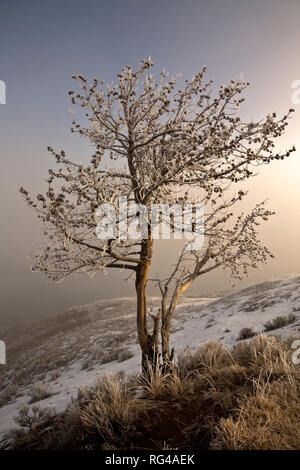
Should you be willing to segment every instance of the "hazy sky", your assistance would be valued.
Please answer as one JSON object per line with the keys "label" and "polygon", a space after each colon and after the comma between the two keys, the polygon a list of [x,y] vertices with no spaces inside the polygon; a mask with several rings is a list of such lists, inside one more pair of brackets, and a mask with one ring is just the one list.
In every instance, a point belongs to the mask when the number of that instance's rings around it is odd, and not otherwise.
{"label": "hazy sky", "polygon": [[[66,112],[71,107],[67,91],[73,87],[72,75],[80,72],[90,78],[96,76],[106,81],[113,81],[122,65],[135,65],[141,58],[151,56],[159,70],[164,67],[171,73],[182,72],[188,79],[206,63],[209,77],[219,83],[237,77],[242,72],[251,85],[246,94],[247,101],[243,106],[243,117],[257,118],[273,111],[284,113],[291,106],[292,82],[300,79],[300,0],[150,0],[0,0],[0,79],[7,83],[7,104],[0,106],[1,208],[1,326],[39,318],[64,310],[73,305],[98,299],[133,294],[129,283],[117,283],[120,275],[114,272],[106,276],[100,274],[91,280],[82,276],[71,279],[60,285],[52,284],[40,275],[30,272],[28,255],[42,243],[42,232],[39,223],[20,197],[17,189],[22,185],[36,194],[46,188],[44,181],[52,162],[46,149],[48,145],[62,150],[82,161],[92,153],[88,143],[69,133],[70,117]],[[247,283],[299,272],[299,244],[300,222],[299,211],[300,181],[299,104],[288,131],[280,142],[279,149],[296,144],[299,148],[289,160],[274,163],[264,169],[259,176],[246,185],[251,191],[249,206],[267,197],[277,214],[261,233],[263,238],[277,258],[251,276]],[[228,287],[223,271],[198,280],[191,292],[204,294]],[[154,267],[156,271],[170,260],[168,253],[172,252],[171,242],[165,242]]]}

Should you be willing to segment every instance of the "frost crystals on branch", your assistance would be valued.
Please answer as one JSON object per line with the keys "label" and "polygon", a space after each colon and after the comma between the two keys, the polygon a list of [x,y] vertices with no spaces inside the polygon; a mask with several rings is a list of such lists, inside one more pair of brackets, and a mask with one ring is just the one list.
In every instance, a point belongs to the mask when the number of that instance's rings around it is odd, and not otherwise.
{"label": "frost crystals on branch", "polygon": [[[75,163],[62,152],[47,148],[57,163],[56,170],[49,170],[48,191],[32,199],[24,188],[20,188],[28,205],[34,208],[45,227],[46,244],[36,256],[33,269],[44,273],[58,282],[73,273],[86,273],[93,275],[100,270],[105,271],[109,268],[128,269],[134,274],[137,297],[137,330],[142,353],[142,364],[145,371],[149,362],[156,361],[157,351],[158,324],[161,320],[162,354],[165,361],[170,360],[169,339],[172,316],[180,295],[200,276],[218,267],[228,268],[234,277],[240,278],[270,256],[269,250],[259,242],[257,227],[261,220],[267,220],[272,213],[265,209],[264,203],[257,205],[249,215],[242,214],[234,221],[233,208],[247,194],[240,190],[233,196],[233,185],[253,176],[258,166],[289,156],[295,148],[276,154],[274,141],[285,132],[292,109],[279,119],[274,112],[258,122],[244,122],[239,116],[239,106],[245,100],[241,96],[248,83],[234,79],[214,91],[212,81],[204,82],[205,67],[191,79],[182,83],[180,76],[170,77],[163,71],[157,79],[150,72],[153,64],[150,58],[141,62],[134,71],[131,66],[123,67],[117,82],[106,87],[95,78],[89,86],[83,75],[73,76],[80,88],[79,92],[69,91],[73,104],[78,104],[85,112],[87,125],[83,126],[74,119],[71,131],[87,137],[96,149],[89,163]],[[96,210],[101,204],[113,203],[117,210],[120,196],[135,204],[149,208],[151,204],[202,204],[205,208],[204,246],[200,251],[182,252],[168,280],[157,280],[162,296],[162,304],[154,322],[154,331],[150,335],[147,314],[146,288],[154,249],[151,224],[148,220],[148,238],[138,241],[123,238],[99,239],[96,234]],[[172,285],[171,300],[169,296]]]}

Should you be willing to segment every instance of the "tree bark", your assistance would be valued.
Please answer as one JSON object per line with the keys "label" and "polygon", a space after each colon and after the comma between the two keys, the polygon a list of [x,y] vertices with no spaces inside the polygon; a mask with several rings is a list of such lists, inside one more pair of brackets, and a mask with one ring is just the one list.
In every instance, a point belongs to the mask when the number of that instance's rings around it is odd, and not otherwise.
{"label": "tree bark", "polygon": [[170,351],[170,340],[171,326],[174,312],[181,294],[181,290],[179,284],[175,290],[169,305],[167,309],[164,307],[163,312],[161,330],[161,336],[162,346],[161,344],[162,352],[163,363],[166,367],[171,361],[172,363],[174,354],[174,350]]}
{"label": "tree bark", "polygon": [[137,313],[137,329],[139,342],[142,353],[142,367],[143,373],[147,373],[149,363],[155,365],[157,354],[157,335],[153,331],[153,335],[149,334],[147,324],[147,305],[146,290],[148,277],[151,261],[153,249],[153,240],[151,238],[142,241],[141,248],[141,261],[137,267],[136,276]]}

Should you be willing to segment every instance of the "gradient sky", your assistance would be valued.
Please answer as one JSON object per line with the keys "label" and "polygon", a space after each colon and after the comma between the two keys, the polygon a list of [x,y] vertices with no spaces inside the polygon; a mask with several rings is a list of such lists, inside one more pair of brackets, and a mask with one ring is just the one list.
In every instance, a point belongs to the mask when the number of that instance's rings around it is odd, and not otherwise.
{"label": "gradient sky", "polygon": [[[92,280],[82,276],[70,279],[59,285],[52,284],[40,275],[30,272],[28,255],[42,242],[42,232],[38,221],[19,196],[18,189],[22,185],[35,194],[46,188],[44,181],[52,162],[45,148],[50,145],[58,150],[63,149],[75,158],[84,161],[91,152],[88,142],[69,133],[70,117],[66,111],[71,107],[67,91],[73,87],[72,75],[80,72],[90,78],[96,76],[106,81],[114,80],[122,65],[135,65],[141,58],[151,56],[158,70],[164,67],[171,73],[182,72],[188,79],[205,64],[208,68],[207,78],[214,78],[217,84],[239,76],[240,72],[252,84],[245,95],[247,100],[242,109],[243,116],[249,119],[258,118],[272,111],[283,113],[291,107],[292,81],[300,79],[300,0],[153,0],[149,1],[141,0],[0,0],[0,79],[7,83],[7,105],[0,105],[1,211],[1,262],[0,266],[1,286],[1,312],[0,325],[8,325],[40,318],[62,311],[70,306],[98,299],[133,294],[132,286],[124,282],[119,283],[120,274],[113,272],[106,276],[100,274]],[[289,160],[274,163],[264,169],[259,176],[246,185],[252,191],[248,201],[249,207],[267,197],[277,214],[262,232],[262,237],[277,257],[238,286],[299,272],[299,244],[300,222],[298,205],[300,193],[299,104],[288,131],[280,141],[279,149],[295,144],[298,149]],[[197,280],[190,293],[205,294],[229,287],[226,277],[222,271]],[[170,242],[164,242],[153,269],[158,272],[161,264],[169,264],[173,248]]]}

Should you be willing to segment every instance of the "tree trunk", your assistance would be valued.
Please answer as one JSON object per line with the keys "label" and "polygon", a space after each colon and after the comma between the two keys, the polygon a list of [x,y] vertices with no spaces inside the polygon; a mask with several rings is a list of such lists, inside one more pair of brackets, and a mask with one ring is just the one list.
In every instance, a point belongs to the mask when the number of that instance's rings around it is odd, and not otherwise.
{"label": "tree trunk", "polygon": [[171,328],[173,317],[174,312],[181,294],[183,290],[181,285],[182,284],[178,283],[175,289],[171,300],[167,310],[164,306],[163,312],[161,329],[162,353],[163,364],[165,368],[168,368],[173,360],[174,356],[174,349],[170,350],[170,340]]}
{"label": "tree trunk", "polygon": [[136,277],[137,312],[137,329],[139,342],[142,354],[142,367],[143,373],[147,373],[149,363],[155,365],[157,354],[156,334],[150,335],[147,326],[147,308],[146,289],[153,248],[153,242],[151,238],[142,241],[141,250],[141,261],[137,268]]}
{"label": "tree trunk", "polygon": [[174,304],[170,305],[167,311],[165,316],[162,321],[161,330],[161,344],[163,364],[166,365],[171,362],[172,362],[174,354],[174,350],[170,351],[170,337],[172,320],[174,311],[177,304],[177,302]]}

